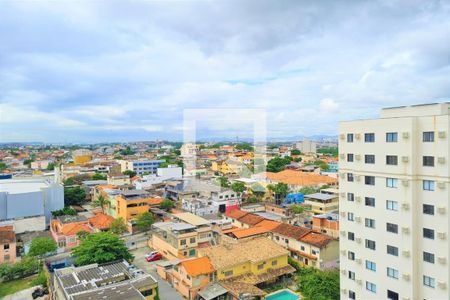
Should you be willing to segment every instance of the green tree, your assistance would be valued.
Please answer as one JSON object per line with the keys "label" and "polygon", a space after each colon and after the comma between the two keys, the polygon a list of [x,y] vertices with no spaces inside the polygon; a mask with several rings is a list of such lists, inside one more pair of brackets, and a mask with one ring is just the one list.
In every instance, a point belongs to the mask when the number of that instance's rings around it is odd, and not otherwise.
{"label": "green tree", "polygon": [[268,161],[266,169],[270,172],[279,172],[285,169],[286,168],[284,167],[290,163],[292,159],[290,157],[282,158],[280,157],[276,157]]}
{"label": "green tree", "polygon": [[254,196],[260,201],[262,200],[262,198],[265,194],[265,189],[261,184],[257,183],[253,183],[250,188]]}
{"label": "green tree", "polygon": [[31,242],[29,250],[28,255],[32,256],[36,256],[40,257],[46,254],[55,252],[57,249],[57,245],[55,241],[51,238],[47,237],[37,237],[39,238],[34,238]]}
{"label": "green tree", "polygon": [[49,171],[53,171],[55,168],[55,163],[51,162],[49,163],[48,164],[46,169]]}
{"label": "green tree", "polygon": [[240,143],[235,145],[235,149],[239,150],[252,151],[253,151],[253,146],[251,144],[247,143]]}
{"label": "green tree", "polygon": [[106,180],[107,178],[107,176],[103,174],[98,173],[94,173],[96,174],[92,175],[91,180]]}
{"label": "green tree", "polygon": [[169,164],[168,162],[164,162],[160,164],[159,167],[160,168],[168,168]]}
{"label": "green tree", "polygon": [[297,283],[303,295],[308,299],[317,299],[322,300],[335,299],[339,299],[340,295],[339,273],[337,270],[325,271],[321,271],[314,268],[310,268],[300,267],[298,273]]}
{"label": "green tree", "polygon": [[338,155],[338,148],[320,148],[322,149],[317,149],[317,153],[328,155],[335,157],[339,156]]}
{"label": "green tree", "polygon": [[300,214],[304,212],[304,208],[300,205],[296,204],[297,205],[292,205],[288,208],[292,213],[296,214]]}
{"label": "green tree", "polygon": [[245,184],[241,182],[235,182],[231,184],[231,188],[234,192],[239,193],[243,193],[246,189]]}
{"label": "green tree", "polygon": [[225,188],[230,186],[229,182],[227,177],[223,176],[222,176],[218,178],[217,179],[221,187],[225,187]]}
{"label": "green tree", "polygon": [[37,258],[27,255],[22,257],[22,259],[14,264],[10,264],[6,263],[0,264],[0,278],[4,281],[10,281],[17,278],[23,278],[39,272],[41,265],[40,261]]}
{"label": "green tree", "polygon": [[82,241],[81,239],[79,246],[72,249],[72,255],[75,259],[75,265],[80,266],[95,263],[104,263],[116,260],[124,259],[128,261],[132,261],[133,257],[128,250],[123,240],[122,240],[116,235],[110,232],[97,232],[86,236]]}
{"label": "green tree", "polygon": [[109,205],[110,203],[109,199],[105,198],[101,193],[92,203],[93,207],[100,207],[102,211],[103,214],[104,212],[105,206]]}
{"label": "green tree", "polygon": [[276,184],[270,184],[266,187],[275,194],[275,200],[278,202],[286,196],[289,190],[289,188],[287,184],[280,182]]}
{"label": "green tree", "polygon": [[6,169],[7,169],[7,165],[3,162],[0,161],[0,171],[2,171]]}
{"label": "green tree", "polygon": [[149,212],[145,212],[137,216],[136,221],[136,226],[139,230],[144,231],[146,231],[150,229],[152,224],[155,222],[154,215]]}
{"label": "green tree", "polygon": [[130,170],[125,170],[123,173],[122,171],[123,175],[127,175],[131,178],[137,175],[138,174],[134,171]]}
{"label": "green tree", "polygon": [[125,156],[127,155],[131,155],[135,154],[135,152],[131,150],[130,146],[127,146],[126,148],[119,151],[120,154]]}
{"label": "green tree", "polygon": [[257,203],[258,201],[258,199],[254,196],[252,196],[248,198],[246,202],[249,203]]}
{"label": "green tree", "polygon": [[72,208],[68,207],[64,207],[63,209],[54,211],[51,212],[53,217],[61,216],[66,215],[73,215],[71,216],[77,215],[77,211]]}
{"label": "green tree", "polygon": [[168,199],[163,200],[160,204],[159,207],[164,210],[169,211],[173,208],[175,207],[175,206],[174,202]]}
{"label": "green tree", "polygon": [[116,219],[115,218],[111,224],[110,231],[115,234],[120,235],[121,235],[129,230],[128,229],[122,217]]}
{"label": "green tree", "polygon": [[83,175],[78,175],[70,177],[63,181],[65,186],[70,185],[80,185],[83,181],[90,180],[91,178],[91,176],[87,174],[81,174]]}
{"label": "green tree", "polygon": [[291,155],[301,155],[302,154],[300,150],[296,149],[292,149],[294,150],[291,150]]}
{"label": "green tree", "polygon": [[85,190],[79,187],[69,187],[64,189],[64,201],[66,206],[75,205],[80,205],[85,202],[86,198],[86,194]]}
{"label": "green tree", "polygon": [[176,149],[173,151],[175,155],[180,156],[181,155],[181,151],[178,149]]}
{"label": "green tree", "polygon": [[298,191],[301,193],[306,194],[304,195],[312,194],[318,192],[318,190],[312,187],[308,187],[306,186],[302,188]]}

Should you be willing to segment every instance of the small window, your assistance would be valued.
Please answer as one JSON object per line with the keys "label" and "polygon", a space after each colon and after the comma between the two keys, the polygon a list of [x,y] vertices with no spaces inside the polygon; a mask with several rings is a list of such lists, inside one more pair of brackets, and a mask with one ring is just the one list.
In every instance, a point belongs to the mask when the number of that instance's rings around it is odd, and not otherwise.
{"label": "small window", "polygon": [[398,179],[394,178],[386,178],[386,187],[393,188],[397,188],[398,186]]}
{"label": "small window", "polygon": [[375,141],[375,134],[373,133],[365,133],[365,142],[370,143],[376,142]]}
{"label": "small window", "polygon": [[186,241],[187,240],[184,239],[180,240],[180,245],[186,245]]}
{"label": "small window", "polygon": [[367,239],[365,241],[365,247],[369,249],[374,250],[376,249],[376,245],[375,241]]}
{"label": "small window", "polygon": [[355,259],[355,253],[351,251],[348,251],[348,259],[354,261]]}
{"label": "small window", "polygon": [[349,162],[353,162],[354,160],[354,154],[347,154],[347,161]]}
{"label": "small window", "polygon": [[397,211],[398,209],[398,202],[396,201],[390,200],[386,200],[386,209],[388,210]]}
{"label": "small window", "polygon": [[355,280],[355,272],[349,271],[348,274],[348,278],[351,280]]}
{"label": "small window", "polygon": [[365,226],[369,228],[375,228],[375,221],[374,219],[366,218],[365,219]]}
{"label": "small window", "polygon": [[5,250],[9,250],[10,249],[10,245],[8,244],[4,244],[3,249]]}
{"label": "small window", "polygon": [[434,165],[434,157],[432,156],[423,156],[423,166],[428,166],[433,167]]}
{"label": "small window", "polygon": [[388,245],[387,246],[387,254],[393,255],[394,256],[398,256],[398,248],[394,246]]}
{"label": "small window", "polygon": [[369,155],[365,155],[365,163],[368,164],[375,164],[375,155],[367,154]]}
{"label": "small window", "polygon": [[434,191],[435,187],[435,182],[430,180],[424,180],[423,183],[423,190]]}
{"label": "small window", "polygon": [[352,173],[348,173],[347,176],[347,181],[349,182],[353,182],[354,181],[354,177]]}
{"label": "small window", "polygon": [[278,262],[276,261],[278,260],[273,260],[271,264],[272,266],[276,266]]}
{"label": "small window", "polygon": [[190,238],[190,242],[191,244],[196,242],[196,238],[194,237],[192,238]]}
{"label": "small window", "polygon": [[399,274],[398,270],[393,268],[387,267],[387,276],[391,278],[398,279],[399,275]]}
{"label": "small window", "polygon": [[231,271],[226,271],[224,272],[224,276],[229,276],[233,275],[233,270],[229,270]]}
{"label": "small window", "polygon": [[348,143],[352,143],[354,139],[354,135],[350,133],[351,134],[347,134],[347,141]]}
{"label": "small window", "polygon": [[365,176],[365,184],[368,185],[375,185],[375,177],[373,176]]}
{"label": "small window", "polygon": [[424,250],[423,255],[423,261],[434,264],[435,262],[435,257],[433,253],[425,252]]}
{"label": "small window", "polygon": [[423,228],[423,237],[426,238],[430,239],[434,239],[434,230],[427,228]]}
{"label": "small window", "polygon": [[366,269],[373,271],[376,271],[376,263],[368,260],[366,260]]}
{"label": "small window", "polygon": [[348,238],[348,240],[354,241],[355,239],[355,234],[352,232],[348,232],[347,236]]}
{"label": "small window", "polygon": [[387,299],[390,300],[399,300],[399,294],[396,292],[389,290],[387,290]]}
{"label": "small window", "polygon": [[430,132],[423,132],[423,142],[434,142],[434,132],[432,131]]}
{"label": "small window", "polygon": [[354,194],[352,193],[348,193],[347,196],[347,200],[350,201],[354,201]]}
{"label": "small window", "polygon": [[258,270],[262,270],[264,268],[264,264],[261,264],[257,266]]}
{"label": "small window", "polygon": [[348,221],[354,221],[354,214],[349,212],[347,215],[347,217]]}
{"label": "small window", "polygon": [[375,198],[371,197],[365,197],[365,204],[366,206],[375,207]]}
{"label": "small window", "polygon": [[398,133],[396,132],[389,132],[387,133],[386,134],[386,142],[397,142],[398,140]]}
{"label": "small window", "polygon": [[349,299],[354,300],[356,299],[356,293],[353,291],[349,290],[348,294],[349,298]]}
{"label": "small window", "polygon": [[387,155],[386,158],[386,164],[389,165],[398,165],[398,156],[392,155]]}
{"label": "small window", "polygon": [[390,223],[386,223],[386,230],[387,232],[396,233],[397,235],[398,231],[398,225],[396,224]]}
{"label": "small window", "polygon": [[423,284],[426,286],[433,288],[435,288],[435,279],[431,277],[424,275],[423,278]]}
{"label": "small window", "polygon": [[430,215],[434,215],[434,205],[423,204],[423,213],[426,214]]}
{"label": "small window", "polygon": [[366,281],[366,289],[371,292],[374,293],[376,293],[376,285],[373,283]]}

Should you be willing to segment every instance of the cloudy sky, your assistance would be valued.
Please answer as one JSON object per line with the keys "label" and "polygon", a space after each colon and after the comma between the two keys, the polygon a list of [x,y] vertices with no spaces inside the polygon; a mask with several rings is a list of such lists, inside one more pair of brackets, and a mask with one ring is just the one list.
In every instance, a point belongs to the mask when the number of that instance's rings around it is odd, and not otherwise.
{"label": "cloudy sky", "polygon": [[266,112],[268,137],[279,137],[320,134],[336,135],[338,120],[376,117],[381,107],[432,102],[450,101],[450,1],[290,1],[286,0],[196,1],[14,1],[2,0],[0,6],[0,141],[87,142],[122,141],[161,139],[181,139],[183,135],[183,113],[185,109],[224,109],[225,118],[198,122],[197,133],[199,137],[216,136],[245,136],[253,128],[242,115],[229,109],[262,109]]}

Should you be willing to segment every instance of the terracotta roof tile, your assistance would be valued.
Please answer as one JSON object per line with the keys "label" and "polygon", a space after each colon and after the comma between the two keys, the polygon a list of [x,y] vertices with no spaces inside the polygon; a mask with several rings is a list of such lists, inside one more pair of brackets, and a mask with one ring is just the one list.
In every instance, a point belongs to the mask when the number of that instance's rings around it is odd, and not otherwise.
{"label": "terracotta roof tile", "polygon": [[213,273],[215,271],[208,257],[203,257],[197,258],[181,261],[181,265],[185,268],[186,272],[191,276],[198,276],[200,275]]}
{"label": "terracotta roof tile", "polygon": [[249,213],[244,216],[238,219],[240,223],[241,222],[249,225],[253,225],[253,226],[259,223],[264,220],[266,220],[262,217],[254,214]]}
{"label": "terracotta roof tile", "polygon": [[315,232],[311,231],[306,235],[301,238],[300,237],[300,241],[310,244],[317,247],[322,248],[324,247],[333,240],[332,238],[320,233]]}
{"label": "terracotta roof tile", "polygon": [[244,216],[248,214],[248,212],[243,211],[239,209],[233,209],[235,210],[231,210],[225,213],[225,216],[234,219],[239,219]]}
{"label": "terracotta roof tile", "polygon": [[324,176],[312,173],[308,173],[292,170],[284,170],[277,173],[269,172],[265,172],[266,177],[272,181],[277,182],[282,182],[291,185],[309,186],[313,186],[327,184],[337,183],[337,179],[328,176]]}
{"label": "terracotta roof tile", "polygon": [[97,213],[94,217],[90,218],[89,219],[89,223],[94,227],[101,230],[109,229],[111,226],[112,221],[113,223],[114,218],[108,215],[106,215],[100,212],[101,213]]}
{"label": "terracotta roof tile", "polygon": [[81,231],[85,231],[91,234],[92,230],[87,224],[71,223],[70,224],[66,224],[63,226],[61,230],[62,234],[66,235],[67,236],[74,235]]}
{"label": "terracotta roof tile", "polygon": [[249,228],[240,228],[230,232],[233,235],[238,239],[253,236],[263,234],[269,232],[270,230],[264,227],[253,227]]}
{"label": "terracotta roof tile", "polygon": [[272,230],[272,232],[298,240],[305,235],[311,232],[311,230],[307,228],[303,227],[295,226],[289,224],[283,223],[277,227]]}
{"label": "terracotta roof tile", "polygon": [[5,244],[14,243],[16,240],[15,234],[14,230],[12,226],[2,226],[4,227],[0,227],[0,244]]}
{"label": "terracotta roof tile", "polygon": [[262,221],[255,225],[258,227],[263,227],[270,231],[275,228],[279,226],[282,223],[275,221],[266,219]]}

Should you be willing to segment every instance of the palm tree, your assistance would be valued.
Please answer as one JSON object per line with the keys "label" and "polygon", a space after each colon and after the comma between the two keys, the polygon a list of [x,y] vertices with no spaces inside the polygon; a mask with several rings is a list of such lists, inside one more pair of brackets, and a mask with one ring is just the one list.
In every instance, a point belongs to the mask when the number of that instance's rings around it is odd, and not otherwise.
{"label": "palm tree", "polygon": [[93,201],[92,205],[95,207],[100,207],[102,211],[103,214],[104,212],[104,208],[105,206],[110,204],[110,201],[107,199],[101,194],[100,194],[95,201]]}

